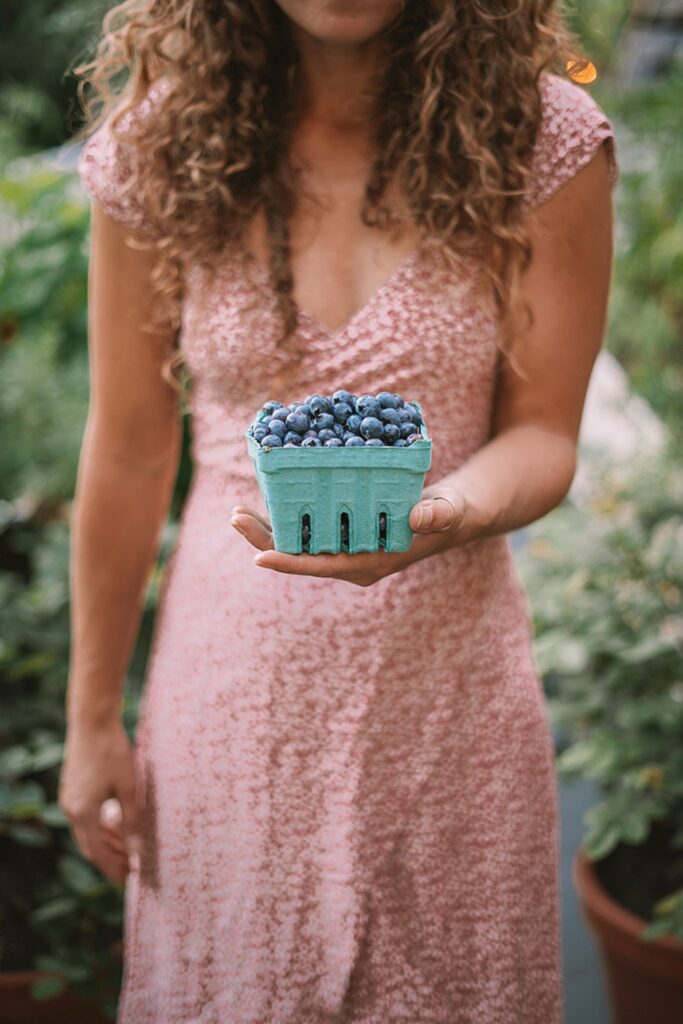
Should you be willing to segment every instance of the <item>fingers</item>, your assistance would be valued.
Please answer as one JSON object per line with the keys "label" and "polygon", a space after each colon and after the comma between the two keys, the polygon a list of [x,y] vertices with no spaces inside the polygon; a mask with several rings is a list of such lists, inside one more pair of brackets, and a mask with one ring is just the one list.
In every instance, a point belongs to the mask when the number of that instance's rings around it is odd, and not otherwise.
{"label": "fingers", "polygon": [[125,853],[126,849],[122,828],[122,814],[120,802],[115,798],[110,798],[101,805],[99,816],[101,831],[104,842],[116,851]]}
{"label": "fingers", "polygon": [[93,814],[84,822],[73,827],[74,836],[81,852],[86,859],[90,861],[104,874],[119,885],[124,883],[128,869],[128,859],[124,846],[117,847],[115,837],[110,835],[109,842],[105,835],[105,830],[112,831],[98,822],[97,816]]}
{"label": "fingers", "polygon": [[105,845],[113,852],[127,857],[126,847],[123,835],[119,826],[110,826],[102,825],[101,828],[102,839]]}
{"label": "fingers", "polygon": [[391,555],[383,551],[375,552],[362,552],[350,554],[344,552],[327,554],[323,553],[312,555],[304,553],[293,555],[273,550],[254,556],[255,565],[284,573],[342,579],[352,582],[363,580],[376,580],[387,574],[392,568]]}
{"label": "fingers", "polygon": [[256,513],[250,511],[233,514],[230,524],[247,539],[255,547],[262,551],[274,549],[274,542],[272,532],[266,520]]}
{"label": "fingers", "polygon": [[138,859],[143,851],[143,809],[141,805],[141,797],[134,770],[134,762],[131,760],[131,771],[127,772],[118,793],[118,797],[121,809],[121,832],[127,853],[130,858],[137,855]]}
{"label": "fingers", "polygon": [[324,577],[345,577],[353,573],[362,572],[367,566],[367,557],[362,554],[350,555],[344,552],[327,554],[322,553],[314,555],[303,553],[293,555],[273,550],[254,556],[254,564],[260,566],[291,574],[308,575]]}
{"label": "fingers", "polygon": [[251,516],[260,522],[267,530],[271,531],[271,525],[268,519],[256,510],[244,505],[235,505],[231,510],[233,514],[243,513]]}

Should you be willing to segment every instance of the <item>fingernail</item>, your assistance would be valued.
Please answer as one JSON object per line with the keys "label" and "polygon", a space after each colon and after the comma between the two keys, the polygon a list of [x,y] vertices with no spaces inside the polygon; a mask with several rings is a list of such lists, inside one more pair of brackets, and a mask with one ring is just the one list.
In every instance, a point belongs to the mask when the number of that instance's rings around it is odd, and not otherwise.
{"label": "fingernail", "polygon": [[433,517],[433,512],[431,506],[427,505],[420,508],[416,524],[417,528],[422,529],[430,525]]}
{"label": "fingernail", "polygon": [[140,855],[136,852],[132,852],[128,858],[128,862],[130,870],[137,871],[140,869]]}

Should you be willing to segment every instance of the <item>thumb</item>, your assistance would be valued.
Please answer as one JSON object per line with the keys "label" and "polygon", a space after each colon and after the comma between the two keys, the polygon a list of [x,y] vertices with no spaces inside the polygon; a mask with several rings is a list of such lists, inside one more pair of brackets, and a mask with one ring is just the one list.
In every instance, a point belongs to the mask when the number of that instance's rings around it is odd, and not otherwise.
{"label": "thumb", "polygon": [[413,531],[423,533],[445,531],[451,527],[457,527],[462,520],[464,513],[464,496],[459,493],[450,493],[446,495],[436,495],[423,499],[410,510],[409,524]]}

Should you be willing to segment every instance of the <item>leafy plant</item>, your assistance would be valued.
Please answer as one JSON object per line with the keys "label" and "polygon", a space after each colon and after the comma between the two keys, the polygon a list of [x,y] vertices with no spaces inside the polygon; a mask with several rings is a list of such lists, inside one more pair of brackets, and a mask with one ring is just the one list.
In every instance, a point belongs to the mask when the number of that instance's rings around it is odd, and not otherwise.
{"label": "leafy plant", "polygon": [[[69,981],[80,994],[102,1001],[104,1009],[113,1014],[121,978],[116,946],[122,935],[123,891],[81,856],[56,799],[62,760],[65,725],[64,703],[69,651],[69,603],[68,570],[70,541],[67,504],[63,506],[63,517],[41,524],[32,509],[24,516],[8,502],[1,506],[0,549],[5,560],[18,549],[26,558],[31,573],[0,572],[0,682],[3,692],[3,716],[0,728],[0,947],[0,970],[34,967],[55,972],[55,977],[38,982],[35,988],[36,997],[51,996]],[[158,566],[147,589],[141,633],[124,696],[123,721],[131,733],[137,721],[140,689],[150,642],[161,574]],[[170,523],[163,536],[160,563],[165,562],[174,541],[176,527]]]}
{"label": "leafy plant", "polygon": [[[86,312],[88,205],[72,174],[17,163],[0,182],[0,210],[5,228],[0,256],[0,433],[0,471],[4,500],[0,500],[0,687],[4,696],[0,735],[0,970],[39,968],[52,973],[35,985],[35,998],[47,998],[69,983],[83,996],[95,997],[110,1015],[114,1013],[122,965],[116,950],[122,936],[123,892],[81,855],[56,800],[62,761],[70,636],[69,580],[70,518],[78,458],[87,412],[89,385]],[[162,569],[174,540],[178,517],[189,483],[187,451],[157,563],[147,589],[140,631],[125,683],[124,724],[133,733],[150,644]]]}
{"label": "leafy plant", "polygon": [[6,551],[12,535],[30,554],[31,576],[28,582],[17,573],[0,573],[0,617],[2,621],[2,642],[0,646],[0,676],[3,692],[3,717],[0,729],[0,912],[2,916],[0,966],[6,970],[32,966],[56,972],[56,976],[37,983],[36,997],[52,995],[70,980],[84,996],[116,991],[121,965],[111,951],[121,932],[122,911],[120,890],[80,856],[57,801],[57,786],[63,751],[64,721],[64,689],[68,659],[68,524],[57,519],[39,529],[24,530],[5,504],[2,540]]}
{"label": "leafy plant", "polygon": [[[645,937],[669,932],[683,938],[683,635],[683,470],[672,444],[659,459],[639,458],[624,471],[603,460],[596,461],[594,495],[584,509],[569,502],[529,528],[530,542],[519,560],[533,611],[536,660],[547,687],[549,718],[567,739],[556,760],[560,773],[568,777],[582,775],[596,780],[603,799],[586,814],[585,852],[591,860],[604,861],[601,876],[616,898],[651,922]],[[631,871],[621,870],[628,859]]]}
{"label": "leafy plant", "polygon": [[608,346],[625,368],[635,386],[681,440],[683,435],[683,65],[662,81],[638,87],[610,99],[610,111],[620,120],[623,167],[618,209],[619,217],[618,248],[608,330]]}
{"label": "leafy plant", "polygon": [[0,137],[10,137],[19,151],[57,145],[64,141],[69,133],[67,122],[75,111],[76,79],[68,70],[92,54],[101,28],[102,18],[107,8],[114,6],[114,0],[31,0],[31,4],[19,0],[4,0],[0,18]]}
{"label": "leafy plant", "polygon": [[627,21],[632,4],[629,0],[567,0],[564,7],[567,22],[572,30],[577,33],[584,47],[585,56],[596,64],[600,73],[609,67],[619,35]]}

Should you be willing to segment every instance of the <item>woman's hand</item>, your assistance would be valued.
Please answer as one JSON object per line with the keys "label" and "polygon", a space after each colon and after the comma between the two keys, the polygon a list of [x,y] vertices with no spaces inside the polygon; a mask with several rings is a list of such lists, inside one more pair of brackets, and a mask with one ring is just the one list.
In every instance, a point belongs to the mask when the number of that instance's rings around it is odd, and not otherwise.
{"label": "woman's hand", "polygon": [[291,554],[275,551],[271,525],[267,518],[251,508],[240,505],[234,507],[231,523],[260,553],[255,556],[254,564],[281,572],[341,579],[359,586],[367,587],[423,558],[457,545],[458,528],[464,519],[466,504],[463,492],[433,484],[425,490],[419,503],[410,510],[409,524],[416,534],[408,550],[401,552],[387,552],[382,549],[376,552],[302,554]]}
{"label": "woman's hand", "polygon": [[[112,880],[122,885],[129,869],[138,867],[142,846],[142,811],[137,790],[132,747],[122,723],[116,720],[105,726],[68,726],[64,760],[60,774],[58,803],[68,819],[76,842],[82,854]],[[113,814],[112,798],[117,798],[121,814]]]}

